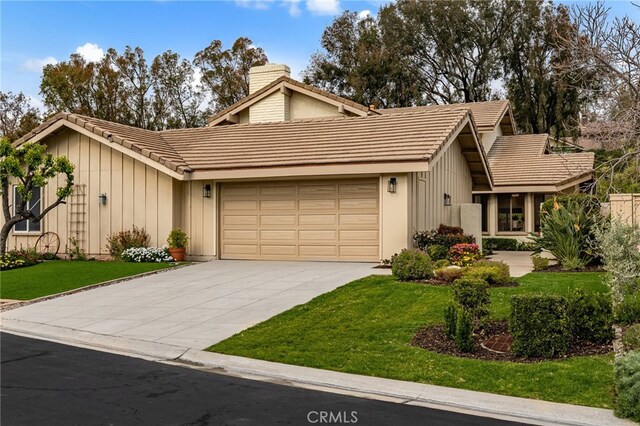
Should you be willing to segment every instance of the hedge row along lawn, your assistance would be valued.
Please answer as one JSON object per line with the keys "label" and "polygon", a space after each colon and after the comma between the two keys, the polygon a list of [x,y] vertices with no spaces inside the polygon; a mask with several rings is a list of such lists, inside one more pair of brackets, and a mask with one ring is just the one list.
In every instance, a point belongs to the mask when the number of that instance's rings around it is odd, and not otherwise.
{"label": "hedge row along lawn", "polygon": [[15,269],[1,272],[0,283],[0,298],[4,299],[27,300],[63,292],[102,282],[166,268],[172,265],[168,263],[136,263],[89,261],[65,261],[61,260],[43,262],[33,266]]}
{"label": "hedge row along lawn", "polygon": [[[410,342],[415,332],[422,326],[443,322],[443,309],[452,298],[450,288],[399,282],[388,276],[372,276],[353,282],[270,319],[209,348],[210,351],[310,367],[523,397],[606,408],[612,407],[613,355],[579,357],[535,363],[516,363],[478,360],[444,355],[411,346]],[[491,318],[498,320],[507,319],[510,296],[518,293],[535,292],[567,294],[575,288],[581,288],[588,292],[603,292],[607,290],[602,283],[602,273],[533,273],[520,278],[520,287],[491,288]]]}

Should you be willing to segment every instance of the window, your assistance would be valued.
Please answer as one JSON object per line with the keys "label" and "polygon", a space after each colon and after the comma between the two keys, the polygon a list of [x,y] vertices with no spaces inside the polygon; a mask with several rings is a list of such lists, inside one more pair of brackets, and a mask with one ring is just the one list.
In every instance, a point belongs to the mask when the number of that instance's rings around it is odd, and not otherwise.
{"label": "window", "polygon": [[541,204],[548,199],[549,199],[553,196],[550,194],[534,194],[534,208],[535,228],[535,232],[540,232],[540,212]]}
{"label": "window", "polygon": [[500,194],[497,196],[498,200],[498,232],[525,232],[525,194]]}
{"label": "window", "polygon": [[[32,191],[32,197],[27,203],[27,209],[31,211],[35,215],[39,215],[41,211],[41,188],[34,188]],[[35,222],[26,220],[19,223],[14,226],[14,232],[39,232],[41,229],[41,222]],[[22,201],[17,189],[17,185],[13,187],[14,195],[14,215],[15,213],[15,206]]]}
{"label": "window", "polygon": [[488,233],[488,195],[474,195],[474,203],[481,204],[482,206],[482,233]]}

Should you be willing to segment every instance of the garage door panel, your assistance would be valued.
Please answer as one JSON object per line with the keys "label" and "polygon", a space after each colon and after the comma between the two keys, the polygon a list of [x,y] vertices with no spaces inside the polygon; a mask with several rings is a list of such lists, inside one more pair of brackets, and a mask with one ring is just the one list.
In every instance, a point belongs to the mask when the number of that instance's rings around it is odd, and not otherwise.
{"label": "garage door panel", "polygon": [[252,210],[258,210],[258,202],[249,200],[228,200],[223,202],[223,208],[225,212],[232,211],[242,211],[244,212]]}
{"label": "garage door panel", "polygon": [[296,255],[297,246],[293,245],[261,245],[260,249],[262,256],[278,256],[291,257]]}
{"label": "garage door panel", "polygon": [[296,215],[260,215],[260,224],[264,226],[273,225],[296,225]]}
{"label": "garage door panel", "polygon": [[254,185],[255,186],[247,186],[227,187],[223,188],[223,196],[232,198],[233,197],[238,197],[243,198],[250,197],[254,197],[258,195],[258,187]]}
{"label": "garage door panel", "polygon": [[378,199],[354,199],[350,198],[348,199],[339,199],[339,205],[340,209],[351,209],[349,210],[359,209],[364,210],[377,209],[378,205]]}
{"label": "garage door panel", "polygon": [[301,226],[308,225],[322,225],[333,226],[337,224],[337,218],[335,214],[318,215],[308,214],[299,214],[299,223]]}
{"label": "garage door panel", "polygon": [[288,186],[261,186],[259,190],[260,195],[264,197],[294,197],[296,194],[296,185],[290,185]]}
{"label": "garage door panel", "polygon": [[223,217],[223,225],[231,226],[234,225],[239,225],[244,226],[253,225],[258,226],[258,215],[229,215],[225,214]]}
{"label": "garage door panel", "polygon": [[337,207],[337,202],[335,199],[323,200],[305,200],[301,199],[299,202],[299,210],[308,210],[312,211],[325,210],[335,210]]}
{"label": "garage door panel", "polygon": [[261,241],[267,240],[272,241],[296,241],[296,230],[260,230],[260,237]]}
{"label": "garage door panel", "polygon": [[222,185],[220,205],[221,229],[221,254],[222,258],[247,259],[353,260],[358,261],[377,261],[379,257],[379,187],[377,178],[295,182],[263,182],[252,184],[243,183]]}

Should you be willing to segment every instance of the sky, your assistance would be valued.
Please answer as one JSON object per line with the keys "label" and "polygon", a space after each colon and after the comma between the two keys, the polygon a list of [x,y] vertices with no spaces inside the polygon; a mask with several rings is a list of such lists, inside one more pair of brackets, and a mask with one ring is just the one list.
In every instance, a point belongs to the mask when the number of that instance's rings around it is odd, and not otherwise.
{"label": "sky", "polygon": [[[297,78],[307,65],[311,55],[319,49],[319,42],[323,31],[337,15],[345,10],[375,14],[385,0],[241,0],[188,2],[184,1],[154,0],[121,2],[117,1],[0,1],[0,90],[17,92],[21,91],[32,98],[32,103],[42,109],[39,88],[42,67],[46,64],[64,61],[73,53],[79,53],[89,60],[98,60],[107,49],[112,47],[121,53],[126,46],[141,46],[149,63],[157,55],[169,49],[191,60],[196,52],[203,49],[216,39],[222,40],[224,46],[229,48],[236,38],[246,36],[266,52],[270,62],[287,64],[292,68],[292,77]],[[608,1],[613,15],[620,16],[627,14],[640,20],[640,14],[626,1]],[[564,3],[574,3],[579,0],[565,0]]]}

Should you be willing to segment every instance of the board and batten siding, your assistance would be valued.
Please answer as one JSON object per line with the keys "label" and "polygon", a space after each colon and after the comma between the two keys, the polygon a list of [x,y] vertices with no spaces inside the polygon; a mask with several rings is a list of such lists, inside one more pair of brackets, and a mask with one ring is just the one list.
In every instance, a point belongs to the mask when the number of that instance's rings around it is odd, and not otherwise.
{"label": "board and batten siding", "polygon": [[[206,260],[214,258],[217,254],[216,234],[217,230],[217,209],[216,202],[218,195],[217,185],[212,181],[187,181],[178,183],[179,188],[175,194],[179,192],[182,199],[180,215],[183,229],[190,238],[187,249],[188,257],[197,260]],[[211,198],[203,198],[203,186],[207,184],[211,185]]]}
{"label": "board and batten siding", "polygon": [[[417,231],[423,231],[437,228],[441,224],[456,226],[460,225],[459,209],[456,208],[456,204],[472,203],[472,187],[473,183],[471,173],[458,140],[454,140],[436,160],[430,163],[429,171],[412,173],[409,184],[412,195],[410,199],[410,220],[411,226],[410,233]],[[444,206],[444,193],[452,197],[452,206]]]}
{"label": "board and batten siding", "polygon": [[[175,219],[175,212],[181,209],[174,206],[181,201],[174,196],[174,179],[169,176],[76,131],[65,129],[43,141],[49,146],[48,151],[55,156],[66,156],[75,166],[75,183],[80,193],[84,187],[85,196],[72,195],[65,204],[60,205],[46,215],[41,228],[43,232],[55,232],[61,240],[60,253],[66,253],[70,247],[69,238],[74,233],[73,228],[79,226],[71,222],[84,220],[80,247],[90,256],[107,255],[106,242],[108,235],[137,226],[144,227],[151,237],[151,246],[165,246],[167,236],[173,227],[180,224]],[[33,246],[39,236],[11,233],[8,244],[8,248],[15,248]],[[43,206],[48,206],[55,198],[56,189],[64,183],[64,178],[60,175],[44,188]],[[84,202],[84,215],[71,213],[83,208],[71,204]],[[107,195],[107,205],[100,205],[98,196],[103,193]]]}

